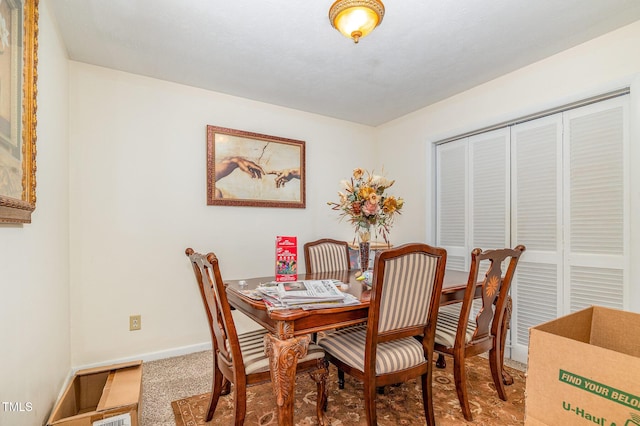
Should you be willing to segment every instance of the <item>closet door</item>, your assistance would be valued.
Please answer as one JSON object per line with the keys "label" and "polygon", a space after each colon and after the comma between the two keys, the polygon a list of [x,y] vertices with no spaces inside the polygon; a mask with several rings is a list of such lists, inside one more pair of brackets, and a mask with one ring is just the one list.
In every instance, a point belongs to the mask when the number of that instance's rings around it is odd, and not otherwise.
{"label": "closet door", "polygon": [[629,95],[619,97],[511,126],[510,130],[502,129],[441,145],[436,148],[436,214],[437,244],[448,250],[447,268],[468,271],[470,252],[475,246],[485,249],[523,244],[528,248],[520,260],[512,286],[513,307],[510,336],[511,358],[527,363],[529,332],[531,327],[592,305],[629,309],[629,176],[628,146],[629,142]]}
{"label": "closet door", "polygon": [[564,259],[567,266],[564,273],[565,297],[564,313],[574,312],[594,304],[623,309],[628,308],[626,293],[628,288],[625,270],[628,270],[628,197],[627,190],[628,173],[624,155],[628,145],[627,117],[628,111],[628,95],[570,111],[565,113],[564,158],[564,183],[568,190],[565,196],[565,235],[566,249]]}
{"label": "closet door", "polygon": [[508,127],[494,131],[469,137],[470,172],[469,215],[470,230],[468,252],[477,247],[484,250],[502,248],[510,246],[510,202],[510,135]]}
{"label": "closet door", "polygon": [[561,314],[563,266],[562,229],[562,113],[512,126],[512,226],[511,230],[513,245],[522,244],[526,246],[526,251],[519,261],[512,287],[513,311],[511,325],[511,358],[527,363],[529,328],[557,317]]}
{"label": "closet door", "polygon": [[[467,263],[470,267],[470,253],[473,248],[480,248],[484,250],[504,248],[510,246],[510,145],[510,133],[508,128],[505,128],[469,137],[469,204],[468,215],[469,231],[467,251],[469,259]],[[481,299],[475,299],[469,318],[475,318],[482,306]],[[490,265],[488,261],[481,261],[479,268],[479,276],[483,277]],[[510,358],[510,353],[508,349],[504,354]]]}
{"label": "closet door", "polygon": [[467,223],[467,189],[468,151],[467,138],[437,146],[436,153],[436,245],[445,248],[447,252],[447,269],[467,271],[469,266],[467,243],[468,228]]}
{"label": "closet door", "polygon": [[510,245],[509,228],[510,224],[509,201],[510,192],[509,165],[509,130],[505,128],[438,146],[437,151],[437,240],[436,244],[448,250],[447,268],[469,272],[471,250],[476,247],[484,249],[502,248]]}

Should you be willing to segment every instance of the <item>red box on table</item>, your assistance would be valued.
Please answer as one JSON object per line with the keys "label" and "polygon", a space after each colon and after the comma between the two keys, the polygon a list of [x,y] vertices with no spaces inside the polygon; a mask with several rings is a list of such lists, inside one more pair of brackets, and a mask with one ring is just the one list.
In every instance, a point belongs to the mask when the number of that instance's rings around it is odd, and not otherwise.
{"label": "red box on table", "polygon": [[293,236],[276,236],[276,281],[280,282],[293,281],[297,281],[297,237]]}

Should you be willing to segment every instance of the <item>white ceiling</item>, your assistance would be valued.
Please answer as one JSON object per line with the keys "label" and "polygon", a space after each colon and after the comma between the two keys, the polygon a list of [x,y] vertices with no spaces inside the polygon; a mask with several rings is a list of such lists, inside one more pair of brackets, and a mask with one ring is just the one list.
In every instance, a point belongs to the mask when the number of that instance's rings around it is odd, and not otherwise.
{"label": "white ceiling", "polygon": [[56,19],[70,59],[364,124],[376,126],[640,19],[640,0],[385,0],[386,14],[381,25],[357,45],[332,28],[327,15],[333,0],[51,0],[49,4]]}

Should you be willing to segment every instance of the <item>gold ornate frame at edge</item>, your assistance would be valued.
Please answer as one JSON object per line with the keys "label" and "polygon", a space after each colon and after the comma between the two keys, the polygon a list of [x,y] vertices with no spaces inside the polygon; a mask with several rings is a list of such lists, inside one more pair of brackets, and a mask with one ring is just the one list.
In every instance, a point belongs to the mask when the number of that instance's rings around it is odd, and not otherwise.
{"label": "gold ornate frame at edge", "polygon": [[37,94],[38,30],[38,0],[24,0],[23,11],[23,60],[22,145],[22,199],[17,199],[0,195],[0,223],[31,223],[31,213],[35,210],[36,196],[36,126]]}

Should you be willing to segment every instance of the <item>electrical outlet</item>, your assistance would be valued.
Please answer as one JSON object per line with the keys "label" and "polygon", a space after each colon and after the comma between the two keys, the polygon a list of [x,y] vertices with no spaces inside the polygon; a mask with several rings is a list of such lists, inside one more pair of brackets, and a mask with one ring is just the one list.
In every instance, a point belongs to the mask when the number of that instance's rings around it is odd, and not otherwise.
{"label": "electrical outlet", "polygon": [[132,315],[129,322],[130,324],[130,331],[134,331],[142,329],[141,328],[141,315]]}

